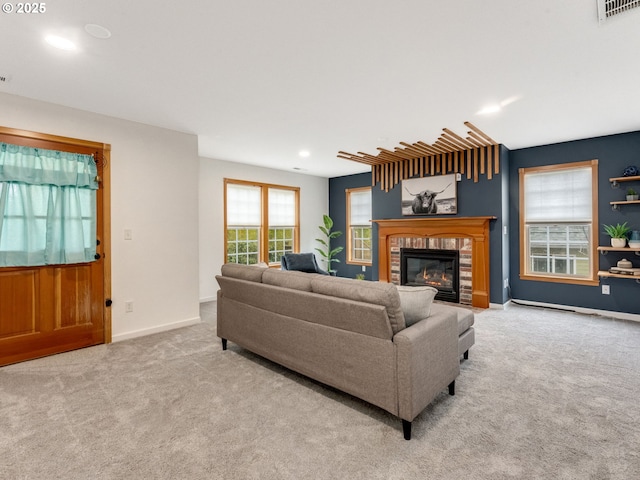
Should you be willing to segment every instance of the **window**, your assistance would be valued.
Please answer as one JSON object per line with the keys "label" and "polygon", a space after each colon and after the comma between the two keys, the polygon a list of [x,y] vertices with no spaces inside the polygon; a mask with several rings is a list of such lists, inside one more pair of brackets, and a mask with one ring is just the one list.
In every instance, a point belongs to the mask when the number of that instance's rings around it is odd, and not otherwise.
{"label": "window", "polygon": [[296,200],[297,196],[297,192],[293,190],[282,189],[270,187],[268,189],[268,222],[269,234],[268,263],[279,263],[282,256],[286,253],[290,253],[294,251],[294,240],[295,236],[297,204]]}
{"label": "window", "polygon": [[348,250],[347,263],[367,265],[372,265],[372,238],[371,213],[372,209],[371,190],[370,186],[364,188],[346,189],[347,201],[347,236]]}
{"label": "window", "polygon": [[596,255],[597,239],[597,160],[541,167],[524,168],[519,170],[520,186],[520,247],[521,251],[520,276],[524,279],[593,285],[597,283]]}
{"label": "window", "polygon": [[80,154],[0,143],[0,266],[34,266],[83,263],[95,261],[96,245],[96,212],[97,168],[92,155]]}
{"label": "window", "polygon": [[226,262],[251,265],[262,262],[273,264],[279,263],[283,253],[299,251],[299,188],[256,183],[236,180],[225,179],[225,225],[226,235],[225,240]]}

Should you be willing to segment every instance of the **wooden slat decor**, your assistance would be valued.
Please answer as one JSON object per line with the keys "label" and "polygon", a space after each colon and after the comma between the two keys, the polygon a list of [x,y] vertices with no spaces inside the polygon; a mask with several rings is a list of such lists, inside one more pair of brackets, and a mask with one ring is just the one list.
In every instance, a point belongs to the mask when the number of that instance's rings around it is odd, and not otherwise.
{"label": "wooden slat decor", "polygon": [[339,151],[337,157],[370,165],[372,169],[372,185],[380,183],[381,189],[388,191],[403,180],[417,175],[422,177],[431,175],[457,173],[466,174],[466,178],[478,183],[480,176],[486,176],[489,180],[499,173],[499,144],[486,134],[469,122],[463,123],[469,130],[465,139],[447,128],[443,128],[443,133],[432,145],[419,141],[411,144],[403,142],[392,151],[379,147],[377,156],[361,152],[354,154]]}

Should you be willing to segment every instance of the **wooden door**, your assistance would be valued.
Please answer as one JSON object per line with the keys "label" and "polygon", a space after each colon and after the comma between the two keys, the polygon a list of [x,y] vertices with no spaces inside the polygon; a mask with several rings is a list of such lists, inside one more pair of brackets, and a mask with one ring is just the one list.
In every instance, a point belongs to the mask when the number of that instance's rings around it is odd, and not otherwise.
{"label": "wooden door", "polygon": [[33,267],[0,267],[0,366],[21,361],[111,341],[110,312],[107,304],[110,294],[109,201],[109,177],[108,173],[109,145],[10,129],[0,127],[0,142],[57,150],[94,155],[100,179],[96,202],[97,210],[97,254],[100,258],[90,263]]}

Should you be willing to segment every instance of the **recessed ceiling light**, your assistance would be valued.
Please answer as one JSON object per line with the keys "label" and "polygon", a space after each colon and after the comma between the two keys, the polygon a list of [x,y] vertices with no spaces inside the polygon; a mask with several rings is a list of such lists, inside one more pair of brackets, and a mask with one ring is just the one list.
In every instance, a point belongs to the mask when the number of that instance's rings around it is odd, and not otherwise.
{"label": "recessed ceiling light", "polygon": [[499,112],[501,110],[501,106],[497,104],[493,104],[491,105],[487,105],[477,112],[477,115],[487,115]]}
{"label": "recessed ceiling light", "polygon": [[84,28],[87,33],[96,38],[103,39],[107,39],[111,37],[111,32],[106,28],[100,25],[96,24],[87,24]]}
{"label": "recessed ceiling light", "polygon": [[71,41],[62,37],[54,35],[49,35],[44,39],[49,45],[55,48],[67,51],[75,51],[77,48],[75,44]]}
{"label": "recessed ceiling light", "polygon": [[488,115],[496,113],[501,111],[505,107],[521,99],[523,97],[520,95],[515,95],[503,100],[498,103],[492,104],[487,105],[477,112],[475,113],[478,115]]}
{"label": "recessed ceiling light", "polygon": [[310,156],[310,152],[307,150],[302,150],[300,151],[299,152],[299,156],[305,158]]}

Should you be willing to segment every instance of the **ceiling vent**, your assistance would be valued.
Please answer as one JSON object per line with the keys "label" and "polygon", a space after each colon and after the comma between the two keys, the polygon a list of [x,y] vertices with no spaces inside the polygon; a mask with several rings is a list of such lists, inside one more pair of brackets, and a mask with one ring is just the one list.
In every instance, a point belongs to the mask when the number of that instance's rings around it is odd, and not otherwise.
{"label": "ceiling vent", "polygon": [[640,0],[597,0],[599,23],[602,24],[611,17],[622,13],[626,11],[640,6]]}

